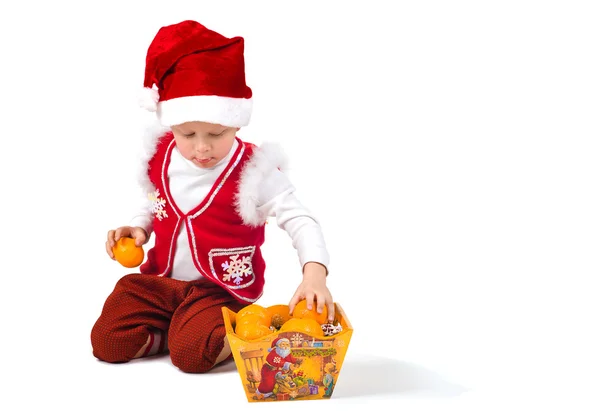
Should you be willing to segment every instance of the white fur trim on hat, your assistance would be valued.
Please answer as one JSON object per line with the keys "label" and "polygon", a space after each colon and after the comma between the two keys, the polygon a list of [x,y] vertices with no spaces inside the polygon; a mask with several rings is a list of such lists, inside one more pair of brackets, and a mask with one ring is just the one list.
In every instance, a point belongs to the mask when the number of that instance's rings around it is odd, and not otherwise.
{"label": "white fur trim on hat", "polygon": [[155,154],[157,149],[158,141],[161,137],[170,132],[170,128],[162,125],[157,121],[155,121],[145,129],[142,136],[143,140],[142,150],[140,156],[141,163],[138,175],[138,181],[144,194],[153,192],[155,188],[148,175],[148,170],[149,162]]}
{"label": "white fur trim on hat", "polygon": [[236,210],[246,225],[257,227],[265,223],[267,217],[258,211],[259,203],[259,191],[261,183],[267,174],[277,167],[284,173],[288,164],[287,158],[283,150],[279,144],[275,143],[264,143],[259,147],[255,148],[252,155],[242,169],[236,196]]}
{"label": "white fur trim on hat", "polygon": [[166,126],[171,126],[193,121],[200,121],[210,123],[218,124],[229,127],[243,127],[249,124],[252,111],[253,103],[252,99],[234,98],[212,95],[208,96],[195,96],[183,97],[162,101],[158,103],[157,115],[161,123]]}
{"label": "white fur trim on hat", "polygon": [[159,94],[157,89],[145,87],[140,91],[138,98],[138,104],[143,108],[151,112],[157,111],[157,107],[159,99]]}

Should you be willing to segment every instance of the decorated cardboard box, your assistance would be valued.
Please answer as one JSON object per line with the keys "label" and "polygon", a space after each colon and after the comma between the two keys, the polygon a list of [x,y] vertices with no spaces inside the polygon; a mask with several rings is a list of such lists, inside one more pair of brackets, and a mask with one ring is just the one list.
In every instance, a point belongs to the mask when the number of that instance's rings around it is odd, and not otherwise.
{"label": "decorated cardboard box", "polygon": [[[311,334],[298,330],[277,331],[266,336],[253,340],[247,340],[234,333],[236,313],[224,307],[222,309],[228,340],[247,400],[251,402],[330,399],[338,380],[353,331],[352,327],[341,306],[335,303],[335,319],[331,328],[336,329],[335,334],[327,336]],[[283,340],[289,347],[289,353],[283,361],[277,349]]]}

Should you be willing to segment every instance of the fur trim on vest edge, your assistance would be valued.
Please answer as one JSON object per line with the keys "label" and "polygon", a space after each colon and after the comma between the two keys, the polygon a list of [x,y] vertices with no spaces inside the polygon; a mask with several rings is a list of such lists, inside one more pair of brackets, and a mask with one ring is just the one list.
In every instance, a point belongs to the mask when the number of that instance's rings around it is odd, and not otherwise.
{"label": "fur trim on vest edge", "polygon": [[259,146],[255,147],[251,156],[244,166],[240,178],[236,195],[236,209],[245,224],[256,227],[265,224],[267,217],[258,211],[259,193],[260,185],[266,175],[276,168],[283,172],[287,171],[288,160],[281,146],[278,143],[266,142]]}
{"label": "fur trim on vest edge", "polygon": [[148,126],[147,126],[142,134],[142,153],[140,154],[141,166],[138,176],[138,181],[145,196],[150,193],[154,192],[156,188],[155,187],[150,180],[148,173],[149,162],[156,153],[159,139],[172,130],[168,127],[164,126],[159,122],[155,122]]}
{"label": "fur trim on vest edge", "polygon": [[[262,215],[258,209],[258,196],[260,184],[267,174],[276,168],[283,172],[287,171],[288,160],[280,144],[271,142],[265,142],[259,146],[255,146],[252,155],[246,163],[241,173],[235,198],[235,208],[245,224],[256,227],[265,223],[267,216]],[[140,155],[141,165],[138,180],[144,196],[155,191],[155,187],[150,180],[148,173],[149,162],[156,153],[159,139],[172,130],[168,127],[164,126],[159,122],[155,122],[145,128],[143,135],[143,147]]]}

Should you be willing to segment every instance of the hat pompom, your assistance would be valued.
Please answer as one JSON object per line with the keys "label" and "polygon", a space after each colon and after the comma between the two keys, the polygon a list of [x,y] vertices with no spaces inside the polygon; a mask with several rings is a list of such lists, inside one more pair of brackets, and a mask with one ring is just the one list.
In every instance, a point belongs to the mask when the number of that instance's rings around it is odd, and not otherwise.
{"label": "hat pompom", "polygon": [[154,112],[157,110],[157,106],[159,99],[159,94],[157,89],[145,87],[140,91],[138,98],[138,102],[141,107],[149,111]]}

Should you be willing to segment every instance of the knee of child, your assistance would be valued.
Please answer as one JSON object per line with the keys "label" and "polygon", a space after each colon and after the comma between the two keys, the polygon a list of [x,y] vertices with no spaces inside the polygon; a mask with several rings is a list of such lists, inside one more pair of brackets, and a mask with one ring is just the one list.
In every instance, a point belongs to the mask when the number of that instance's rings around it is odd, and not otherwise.
{"label": "knee of child", "polygon": [[193,353],[189,351],[181,350],[174,350],[170,348],[171,363],[184,373],[205,373],[213,369],[214,363],[210,361],[200,353]]}
{"label": "knee of child", "polygon": [[121,287],[126,286],[132,283],[134,283],[138,280],[142,278],[140,274],[133,273],[131,274],[127,274],[122,277],[117,281],[116,286],[120,286]]}
{"label": "knee of child", "polygon": [[[193,337],[188,334],[173,337],[170,341],[169,346],[171,361],[174,365],[182,371],[188,373],[204,373],[210,371],[214,366],[217,358],[222,347],[223,341],[220,345],[215,342],[215,338],[223,340],[219,327],[214,328],[211,332],[195,334]],[[192,337],[194,341],[189,341]]]}
{"label": "knee of child", "polygon": [[125,351],[124,348],[128,346],[124,340],[113,334],[97,324],[93,328],[91,334],[91,339],[93,355],[100,360],[111,363],[120,363],[129,361],[131,359]]}
{"label": "knee of child", "polygon": [[112,350],[110,345],[110,340],[106,336],[95,331],[95,328],[92,333],[92,337],[91,341],[92,345],[93,355],[100,360],[108,362],[119,362],[117,356],[115,355],[116,351],[113,346]]}

